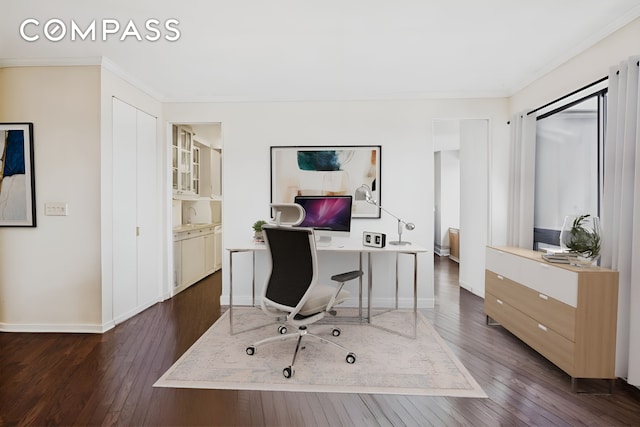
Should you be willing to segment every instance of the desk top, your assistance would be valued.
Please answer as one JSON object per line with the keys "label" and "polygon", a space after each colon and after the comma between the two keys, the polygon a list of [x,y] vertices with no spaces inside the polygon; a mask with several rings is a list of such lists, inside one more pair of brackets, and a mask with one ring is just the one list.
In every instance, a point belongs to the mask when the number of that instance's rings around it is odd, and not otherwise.
{"label": "desk top", "polygon": [[[416,253],[428,252],[426,248],[416,244],[397,245],[389,244],[382,248],[364,246],[360,241],[356,241],[352,239],[347,239],[343,240],[334,240],[328,245],[316,244],[317,252],[331,251],[332,252],[368,252],[373,253],[378,252],[397,253],[418,254]],[[266,245],[263,243],[256,243],[251,241],[244,244],[236,245],[227,247],[226,250],[233,252],[259,251],[266,250]]]}

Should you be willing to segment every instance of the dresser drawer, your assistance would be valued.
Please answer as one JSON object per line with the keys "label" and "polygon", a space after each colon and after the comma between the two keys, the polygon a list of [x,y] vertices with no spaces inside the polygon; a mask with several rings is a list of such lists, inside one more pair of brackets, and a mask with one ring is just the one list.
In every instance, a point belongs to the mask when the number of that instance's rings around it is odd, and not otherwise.
{"label": "dresser drawer", "polygon": [[572,307],[577,307],[578,283],[578,273],[550,264],[537,255],[533,258],[512,254],[494,248],[488,247],[486,251],[486,269],[497,272],[503,276],[545,295],[551,297]]}
{"label": "dresser drawer", "polygon": [[548,328],[552,330],[571,341],[575,341],[576,309],[547,295],[521,285],[509,279],[490,270],[486,270],[485,275],[485,280],[486,292],[496,295],[503,301],[532,318],[542,323]]}
{"label": "dresser drawer", "polygon": [[571,341],[552,330],[546,325],[533,319],[510,305],[501,299],[487,292],[485,295],[485,313],[504,326],[508,330],[570,375],[573,375],[574,367],[574,360],[575,344]]}

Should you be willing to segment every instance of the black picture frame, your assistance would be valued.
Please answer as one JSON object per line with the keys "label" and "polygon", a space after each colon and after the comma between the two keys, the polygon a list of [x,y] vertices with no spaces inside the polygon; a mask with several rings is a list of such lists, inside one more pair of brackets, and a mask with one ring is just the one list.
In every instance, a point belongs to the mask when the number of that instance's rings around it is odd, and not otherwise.
{"label": "black picture frame", "polygon": [[381,145],[348,145],[346,146],[274,146],[270,147],[271,167],[271,203],[293,203],[296,195],[353,195],[353,218],[381,218],[380,208],[363,200],[356,200],[355,190],[363,184],[370,186],[373,198],[381,204]]}
{"label": "black picture frame", "polygon": [[36,227],[36,208],[35,187],[33,131],[33,123],[23,122],[25,123],[0,123],[0,169],[0,227]]}

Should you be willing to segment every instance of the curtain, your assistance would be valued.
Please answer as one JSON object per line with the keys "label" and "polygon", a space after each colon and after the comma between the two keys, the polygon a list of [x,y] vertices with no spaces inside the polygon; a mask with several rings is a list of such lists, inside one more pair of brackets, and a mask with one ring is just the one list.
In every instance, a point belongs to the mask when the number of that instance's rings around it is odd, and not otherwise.
{"label": "curtain", "polygon": [[640,57],[635,57],[610,68],[604,160],[604,190],[602,212],[602,265],[619,271],[619,292],[616,363],[616,375],[626,379],[631,384],[640,386],[640,157],[638,124],[639,104],[639,72],[637,63]]}
{"label": "curtain", "polygon": [[507,225],[507,245],[512,246],[532,249],[533,245],[535,170],[536,115],[523,112],[513,116],[511,120],[509,183]]}

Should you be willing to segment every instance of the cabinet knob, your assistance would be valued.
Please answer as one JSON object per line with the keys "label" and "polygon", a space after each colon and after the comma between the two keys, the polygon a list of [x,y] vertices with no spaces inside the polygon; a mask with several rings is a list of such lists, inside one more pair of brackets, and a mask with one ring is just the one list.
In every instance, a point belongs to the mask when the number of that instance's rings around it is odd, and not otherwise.
{"label": "cabinet knob", "polygon": [[544,300],[548,300],[548,296],[543,294],[539,294],[539,298],[543,299]]}
{"label": "cabinet knob", "polygon": [[538,328],[541,329],[541,330],[546,332],[547,331],[547,327],[543,326],[545,325],[539,324],[538,323]]}
{"label": "cabinet knob", "polygon": [[500,280],[504,280],[504,277],[501,275],[497,275],[497,278]]}
{"label": "cabinet knob", "polygon": [[496,302],[501,305],[503,304],[503,301],[499,299],[496,299]]}

